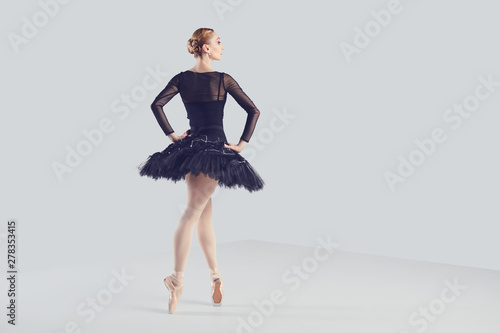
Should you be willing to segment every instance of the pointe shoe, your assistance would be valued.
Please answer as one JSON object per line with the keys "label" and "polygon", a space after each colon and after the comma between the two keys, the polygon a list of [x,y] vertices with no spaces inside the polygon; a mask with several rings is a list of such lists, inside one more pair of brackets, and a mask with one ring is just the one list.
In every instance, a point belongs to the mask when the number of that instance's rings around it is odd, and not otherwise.
{"label": "pointe shoe", "polygon": [[175,310],[178,302],[183,290],[183,285],[181,286],[175,286],[172,280],[172,276],[167,276],[164,280],[165,285],[169,291],[169,300],[168,309],[170,314],[174,313]]}
{"label": "pointe shoe", "polygon": [[218,273],[216,273],[211,275],[211,294],[212,302],[213,306],[221,306],[222,302],[222,298],[224,293],[223,290],[223,284],[222,279]]}

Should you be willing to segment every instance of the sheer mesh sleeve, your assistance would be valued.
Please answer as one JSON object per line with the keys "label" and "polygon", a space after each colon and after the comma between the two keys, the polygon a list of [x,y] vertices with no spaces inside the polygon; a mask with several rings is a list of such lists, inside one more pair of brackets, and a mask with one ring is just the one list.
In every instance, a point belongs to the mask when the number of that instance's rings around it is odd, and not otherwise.
{"label": "sheer mesh sleeve", "polygon": [[173,133],[175,133],[169,122],[164,112],[163,107],[166,104],[179,92],[180,78],[180,73],[172,78],[168,83],[166,87],[160,92],[151,105],[151,108],[160,126],[166,135]]}
{"label": "sheer mesh sleeve", "polygon": [[250,139],[253,133],[258,119],[260,115],[260,112],[257,108],[253,102],[246,94],[232,76],[226,73],[225,72],[224,79],[224,83],[225,89],[237,102],[247,113],[247,118],[244,129],[242,135],[240,139],[249,142]]}

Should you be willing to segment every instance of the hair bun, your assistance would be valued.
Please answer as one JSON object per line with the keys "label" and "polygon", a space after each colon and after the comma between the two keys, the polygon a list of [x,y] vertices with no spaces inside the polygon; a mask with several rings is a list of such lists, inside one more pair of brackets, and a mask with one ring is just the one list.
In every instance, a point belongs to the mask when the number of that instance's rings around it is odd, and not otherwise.
{"label": "hair bun", "polygon": [[190,38],[188,41],[188,52],[191,54],[200,53],[200,48],[198,44],[198,40],[195,38]]}
{"label": "hair bun", "polygon": [[210,28],[199,28],[193,33],[192,37],[188,39],[187,46],[188,52],[195,55],[195,57],[202,57],[202,46],[209,43],[213,35],[212,34],[214,30]]}

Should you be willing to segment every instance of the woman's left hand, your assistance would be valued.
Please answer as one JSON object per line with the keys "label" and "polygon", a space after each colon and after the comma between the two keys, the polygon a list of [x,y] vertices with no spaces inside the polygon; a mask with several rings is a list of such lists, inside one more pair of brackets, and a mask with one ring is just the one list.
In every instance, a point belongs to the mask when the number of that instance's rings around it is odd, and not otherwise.
{"label": "woman's left hand", "polygon": [[236,152],[240,153],[242,151],[243,147],[229,143],[230,144],[224,144],[225,147],[230,149]]}
{"label": "woman's left hand", "polygon": [[180,135],[180,139],[182,139],[188,136],[191,136],[192,135],[190,131],[190,129],[189,129],[185,131],[181,137]]}

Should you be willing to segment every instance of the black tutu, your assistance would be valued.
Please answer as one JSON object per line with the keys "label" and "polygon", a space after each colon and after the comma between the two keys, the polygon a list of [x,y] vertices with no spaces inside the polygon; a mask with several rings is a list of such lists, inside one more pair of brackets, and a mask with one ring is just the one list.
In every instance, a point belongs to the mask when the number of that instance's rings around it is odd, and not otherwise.
{"label": "black tutu", "polygon": [[185,175],[190,172],[196,176],[202,173],[218,181],[218,186],[228,188],[243,187],[250,192],[261,190],[265,183],[257,172],[242,155],[224,146],[227,141],[223,131],[200,130],[192,128],[188,130],[189,136],[167,146],[163,151],[153,153],[138,167],[140,175],[155,179],[164,178],[174,181],[185,180]]}

